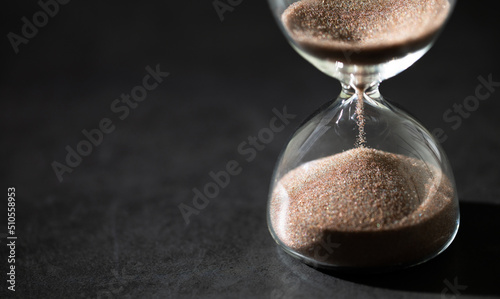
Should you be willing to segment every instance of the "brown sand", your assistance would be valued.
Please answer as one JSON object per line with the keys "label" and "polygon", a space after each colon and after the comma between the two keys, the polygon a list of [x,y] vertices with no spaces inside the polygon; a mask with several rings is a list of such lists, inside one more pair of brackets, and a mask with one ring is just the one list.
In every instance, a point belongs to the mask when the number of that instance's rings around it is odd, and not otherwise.
{"label": "brown sand", "polygon": [[429,168],[422,162],[416,159],[368,148],[357,148],[339,154],[309,162],[287,173],[278,183],[273,191],[270,207],[271,224],[277,236],[286,246],[299,253],[330,265],[358,267],[380,267],[415,263],[431,257],[444,247],[452,236],[456,228],[457,209],[455,205],[453,189],[447,177],[439,171]]}
{"label": "brown sand", "polygon": [[366,123],[364,111],[364,91],[360,89],[357,89],[356,91],[358,99],[357,98],[356,109],[357,118],[356,116],[356,122],[358,129],[358,136],[357,134],[356,140],[355,147],[359,147],[362,148],[366,146],[366,140],[365,125]]}
{"label": "brown sand", "polygon": [[346,63],[367,64],[381,63],[396,57],[400,57],[424,47],[431,41],[444,22],[449,12],[450,6],[448,0],[303,0],[293,4],[285,10],[282,16],[283,24],[293,39],[307,51],[321,58],[341,61]]}

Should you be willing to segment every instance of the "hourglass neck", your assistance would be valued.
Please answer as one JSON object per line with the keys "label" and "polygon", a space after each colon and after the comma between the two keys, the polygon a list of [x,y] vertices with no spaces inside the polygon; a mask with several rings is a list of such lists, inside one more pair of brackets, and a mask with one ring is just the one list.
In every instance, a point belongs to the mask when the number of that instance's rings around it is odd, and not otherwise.
{"label": "hourglass neck", "polygon": [[346,95],[347,95],[348,98],[352,96],[358,94],[359,98],[363,98],[365,97],[361,95],[365,95],[369,97],[368,98],[372,99],[376,99],[380,98],[380,94],[378,88],[380,83],[376,81],[370,84],[360,85],[356,85],[348,84],[344,82],[341,82],[342,89],[342,93]]}

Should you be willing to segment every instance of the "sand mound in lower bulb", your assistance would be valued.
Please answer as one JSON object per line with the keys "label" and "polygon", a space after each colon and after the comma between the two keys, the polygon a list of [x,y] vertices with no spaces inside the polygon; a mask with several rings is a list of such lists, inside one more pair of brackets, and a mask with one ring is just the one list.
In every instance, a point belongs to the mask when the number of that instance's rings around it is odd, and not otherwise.
{"label": "sand mound in lower bulb", "polygon": [[445,175],[419,160],[374,149],[356,148],[342,153],[309,162],[287,173],[276,185],[273,191],[270,209],[271,225],[278,238],[284,245],[306,257],[306,261],[341,267],[381,267],[405,265],[431,257],[444,247],[456,229],[456,210],[453,199],[453,188]]}

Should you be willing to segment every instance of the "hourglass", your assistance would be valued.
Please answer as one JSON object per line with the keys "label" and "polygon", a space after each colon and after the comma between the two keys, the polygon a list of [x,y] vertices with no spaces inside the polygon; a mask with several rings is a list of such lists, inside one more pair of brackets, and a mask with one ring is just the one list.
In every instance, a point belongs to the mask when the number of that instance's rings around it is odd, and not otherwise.
{"label": "hourglass", "polygon": [[432,135],[412,117],[385,101],[379,93],[378,84],[409,67],[428,51],[451,11],[455,0],[268,0],[282,30],[295,50],[320,70],[341,81],[342,91],[337,99],[319,109],[297,130],[282,152],[275,168],[271,184],[267,213],[268,226],[273,238],[286,252],[310,265],[324,268],[339,269],[385,270],[412,266],[429,260],[446,249],[455,237],[459,224],[459,206],[453,175],[445,154]]}

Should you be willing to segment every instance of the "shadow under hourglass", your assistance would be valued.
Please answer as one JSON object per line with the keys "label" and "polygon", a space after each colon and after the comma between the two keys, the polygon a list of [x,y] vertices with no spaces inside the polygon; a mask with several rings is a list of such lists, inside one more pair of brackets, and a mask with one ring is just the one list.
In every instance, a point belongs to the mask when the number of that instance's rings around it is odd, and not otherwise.
{"label": "shadow under hourglass", "polygon": [[461,202],[460,206],[461,220],[459,231],[454,241],[442,254],[427,262],[417,266],[393,272],[377,273],[346,272],[320,269],[308,266],[291,257],[278,247],[276,247],[278,258],[301,280],[303,288],[311,288],[331,294],[332,286],[336,285],[337,291],[343,287],[350,289],[357,285],[397,291],[403,291],[419,293],[431,293],[438,294],[445,298],[456,298],[460,295],[500,296],[500,289],[497,284],[500,276],[500,234],[500,205],[496,204],[474,203]]}
{"label": "shadow under hourglass", "polygon": [[462,294],[477,295],[500,295],[500,289],[498,283],[500,276],[500,216],[500,205],[462,202],[460,206],[461,220],[459,231],[454,241],[447,250],[437,257],[426,263],[400,271],[380,274],[347,274],[331,271],[319,270],[323,273],[345,280],[360,284],[397,290],[431,293],[439,293],[448,298]]}

